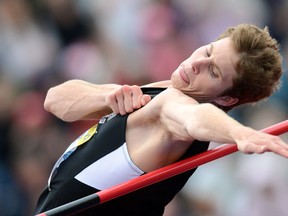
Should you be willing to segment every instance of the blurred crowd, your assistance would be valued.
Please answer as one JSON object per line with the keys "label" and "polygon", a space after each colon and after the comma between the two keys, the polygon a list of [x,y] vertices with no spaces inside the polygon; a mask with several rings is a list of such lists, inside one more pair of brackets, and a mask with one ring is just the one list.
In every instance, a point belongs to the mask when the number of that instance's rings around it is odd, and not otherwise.
{"label": "blurred crowd", "polygon": [[[0,0],[0,216],[22,216],[31,215],[39,195],[47,183],[49,173],[54,163],[68,145],[94,122],[90,121],[70,123],[62,122],[43,109],[43,103],[47,89],[70,79],[83,79],[94,83],[143,84],[169,78],[174,69],[197,48],[216,39],[219,34],[228,27],[241,23],[251,23],[261,27],[268,26],[273,36],[280,42],[284,63],[284,71],[281,90],[268,100],[257,105],[241,107],[230,113],[239,121],[258,130],[288,118],[288,80],[286,63],[288,59],[288,0],[220,0],[216,1],[204,0],[67,0]],[[288,196],[288,188],[286,183],[288,179],[288,160],[269,153],[262,155],[244,155],[236,153],[202,166],[195,174],[181,192],[166,209],[165,216],[279,216],[288,215],[286,204]],[[284,134],[283,139],[288,141]]]}

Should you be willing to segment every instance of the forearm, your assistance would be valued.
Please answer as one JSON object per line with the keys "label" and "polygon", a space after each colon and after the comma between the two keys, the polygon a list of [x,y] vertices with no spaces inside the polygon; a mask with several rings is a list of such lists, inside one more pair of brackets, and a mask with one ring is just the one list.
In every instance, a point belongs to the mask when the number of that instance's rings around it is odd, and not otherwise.
{"label": "forearm", "polygon": [[62,120],[70,122],[83,119],[88,119],[90,118],[97,119],[111,112],[111,108],[106,104],[106,98],[109,93],[119,87],[121,85],[113,84],[97,85],[93,84],[80,80],[71,80],[64,83],[49,89],[44,104],[45,109],[53,114]]}

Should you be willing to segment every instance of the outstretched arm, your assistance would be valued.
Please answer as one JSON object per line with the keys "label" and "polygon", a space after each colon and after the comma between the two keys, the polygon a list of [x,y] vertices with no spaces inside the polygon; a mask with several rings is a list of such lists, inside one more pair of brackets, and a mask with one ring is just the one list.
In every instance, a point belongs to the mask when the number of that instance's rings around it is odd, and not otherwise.
{"label": "outstretched arm", "polygon": [[212,104],[207,103],[203,104],[199,104],[192,99],[186,96],[177,90],[173,89],[168,89],[171,98],[177,98],[177,100],[170,100],[164,103],[162,110],[160,119],[167,128],[170,133],[177,138],[188,140],[192,138],[204,141],[213,141],[219,143],[236,143],[239,150],[245,153],[262,153],[270,151],[288,158],[288,145],[281,140],[278,136],[273,136],[253,129],[245,126],[235,120]]}
{"label": "outstretched arm", "polygon": [[51,88],[48,92],[44,104],[45,109],[64,121],[72,122],[73,121],[88,119],[98,119],[107,114],[112,112],[123,115],[131,112],[147,104],[151,99],[149,95],[143,95],[143,94],[139,86],[134,86],[111,84],[98,85],[80,80],[71,80]]}

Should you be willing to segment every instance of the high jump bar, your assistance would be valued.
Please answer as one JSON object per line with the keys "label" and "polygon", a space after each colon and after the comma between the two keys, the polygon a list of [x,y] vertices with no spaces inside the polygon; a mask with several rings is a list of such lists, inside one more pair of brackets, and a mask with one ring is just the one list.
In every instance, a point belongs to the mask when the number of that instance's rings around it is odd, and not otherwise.
{"label": "high jump bar", "polygon": [[[208,150],[204,152],[166,166],[136,178],[109,188],[87,196],[76,200],[39,214],[36,216],[41,216],[72,215],[89,208],[94,206],[111,200],[148,186],[172,177],[190,170],[209,162],[220,158],[238,151],[237,145],[233,144],[223,144],[218,147]],[[263,129],[261,131],[269,134],[278,136],[284,133],[288,132],[288,120],[286,120]]]}

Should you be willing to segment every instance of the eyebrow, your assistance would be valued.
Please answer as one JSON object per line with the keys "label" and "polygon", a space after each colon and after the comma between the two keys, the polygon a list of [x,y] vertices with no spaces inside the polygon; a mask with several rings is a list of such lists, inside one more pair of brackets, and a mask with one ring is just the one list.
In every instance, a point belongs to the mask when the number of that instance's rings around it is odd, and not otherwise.
{"label": "eyebrow", "polygon": [[[223,75],[222,77],[223,74],[221,70],[215,62],[216,61],[213,61],[213,65],[216,67],[219,72],[220,78],[221,76],[223,80]],[[213,43],[210,43],[210,53],[212,57],[212,55],[214,50],[214,46]]]}

